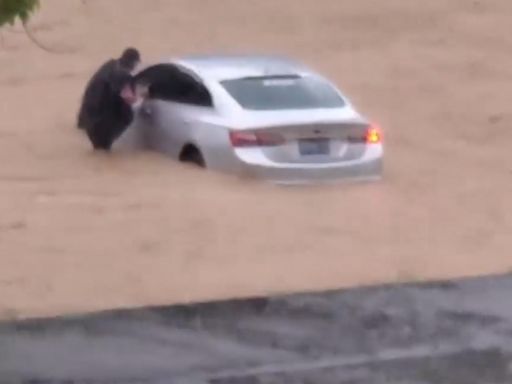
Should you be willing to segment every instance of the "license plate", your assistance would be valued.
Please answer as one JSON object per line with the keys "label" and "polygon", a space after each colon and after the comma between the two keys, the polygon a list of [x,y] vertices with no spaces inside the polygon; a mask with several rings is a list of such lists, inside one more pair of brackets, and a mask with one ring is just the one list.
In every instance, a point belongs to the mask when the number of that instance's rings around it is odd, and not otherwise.
{"label": "license plate", "polygon": [[301,139],[299,142],[299,151],[302,156],[321,155],[326,155],[330,153],[330,140],[322,138],[314,138],[310,139]]}

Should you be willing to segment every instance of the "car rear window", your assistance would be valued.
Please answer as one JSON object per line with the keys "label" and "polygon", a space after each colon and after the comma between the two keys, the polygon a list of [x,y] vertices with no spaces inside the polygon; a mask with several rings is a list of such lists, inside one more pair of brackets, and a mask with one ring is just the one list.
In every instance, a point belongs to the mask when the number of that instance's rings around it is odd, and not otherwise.
{"label": "car rear window", "polygon": [[266,110],[305,109],[328,108],[337,108],[345,106],[344,100],[330,84],[323,80],[315,77],[285,76],[273,76],[269,77],[257,77],[245,78],[222,81],[221,84],[227,91],[244,109],[253,110]]}

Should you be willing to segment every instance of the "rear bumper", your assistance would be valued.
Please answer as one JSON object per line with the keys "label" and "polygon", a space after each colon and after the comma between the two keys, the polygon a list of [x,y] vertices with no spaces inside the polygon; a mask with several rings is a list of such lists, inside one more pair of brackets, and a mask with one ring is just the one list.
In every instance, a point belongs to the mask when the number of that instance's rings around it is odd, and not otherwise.
{"label": "rear bumper", "polygon": [[275,163],[261,156],[256,152],[248,156],[247,153],[237,157],[241,160],[240,171],[241,176],[265,180],[277,184],[286,184],[284,185],[303,184],[332,183],[343,181],[372,181],[381,179],[383,171],[383,150],[381,145],[377,145],[369,147],[364,156],[357,160],[346,162],[317,164],[305,163]]}

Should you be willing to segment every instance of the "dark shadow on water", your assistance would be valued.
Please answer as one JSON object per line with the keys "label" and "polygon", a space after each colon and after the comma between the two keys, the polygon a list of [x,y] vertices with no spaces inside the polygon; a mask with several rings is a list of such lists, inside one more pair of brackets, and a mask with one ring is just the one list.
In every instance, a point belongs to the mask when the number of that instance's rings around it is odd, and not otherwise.
{"label": "dark shadow on water", "polygon": [[116,311],[62,318],[0,323],[0,383],[155,383],[209,383],[213,384],[278,383],[330,383],[343,384],[376,383],[447,384],[512,383],[511,361],[512,351],[512,279],[510,275],[419,284],[392,285],[315,293]]}

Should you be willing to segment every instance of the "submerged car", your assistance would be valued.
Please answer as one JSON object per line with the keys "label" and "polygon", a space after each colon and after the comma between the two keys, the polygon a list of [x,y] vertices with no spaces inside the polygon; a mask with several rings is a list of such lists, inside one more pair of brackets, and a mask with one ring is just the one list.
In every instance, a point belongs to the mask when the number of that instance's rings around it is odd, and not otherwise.
{"label": "submerged car", "polygon": [[146,67],[136,75],[136,84],[147,87],[148,95],[137,113],[130,130],[146,148],[158,151],[178,160],[214,170],[238,175],[259,178],[282,184],[325,182],[350,179],[379,179],[382,173],[383,149],[381,130],[356,111],[346,96],[331,82],[305,65],[284,57],[211,55],[213,56],[192,56],[164,61]]}

